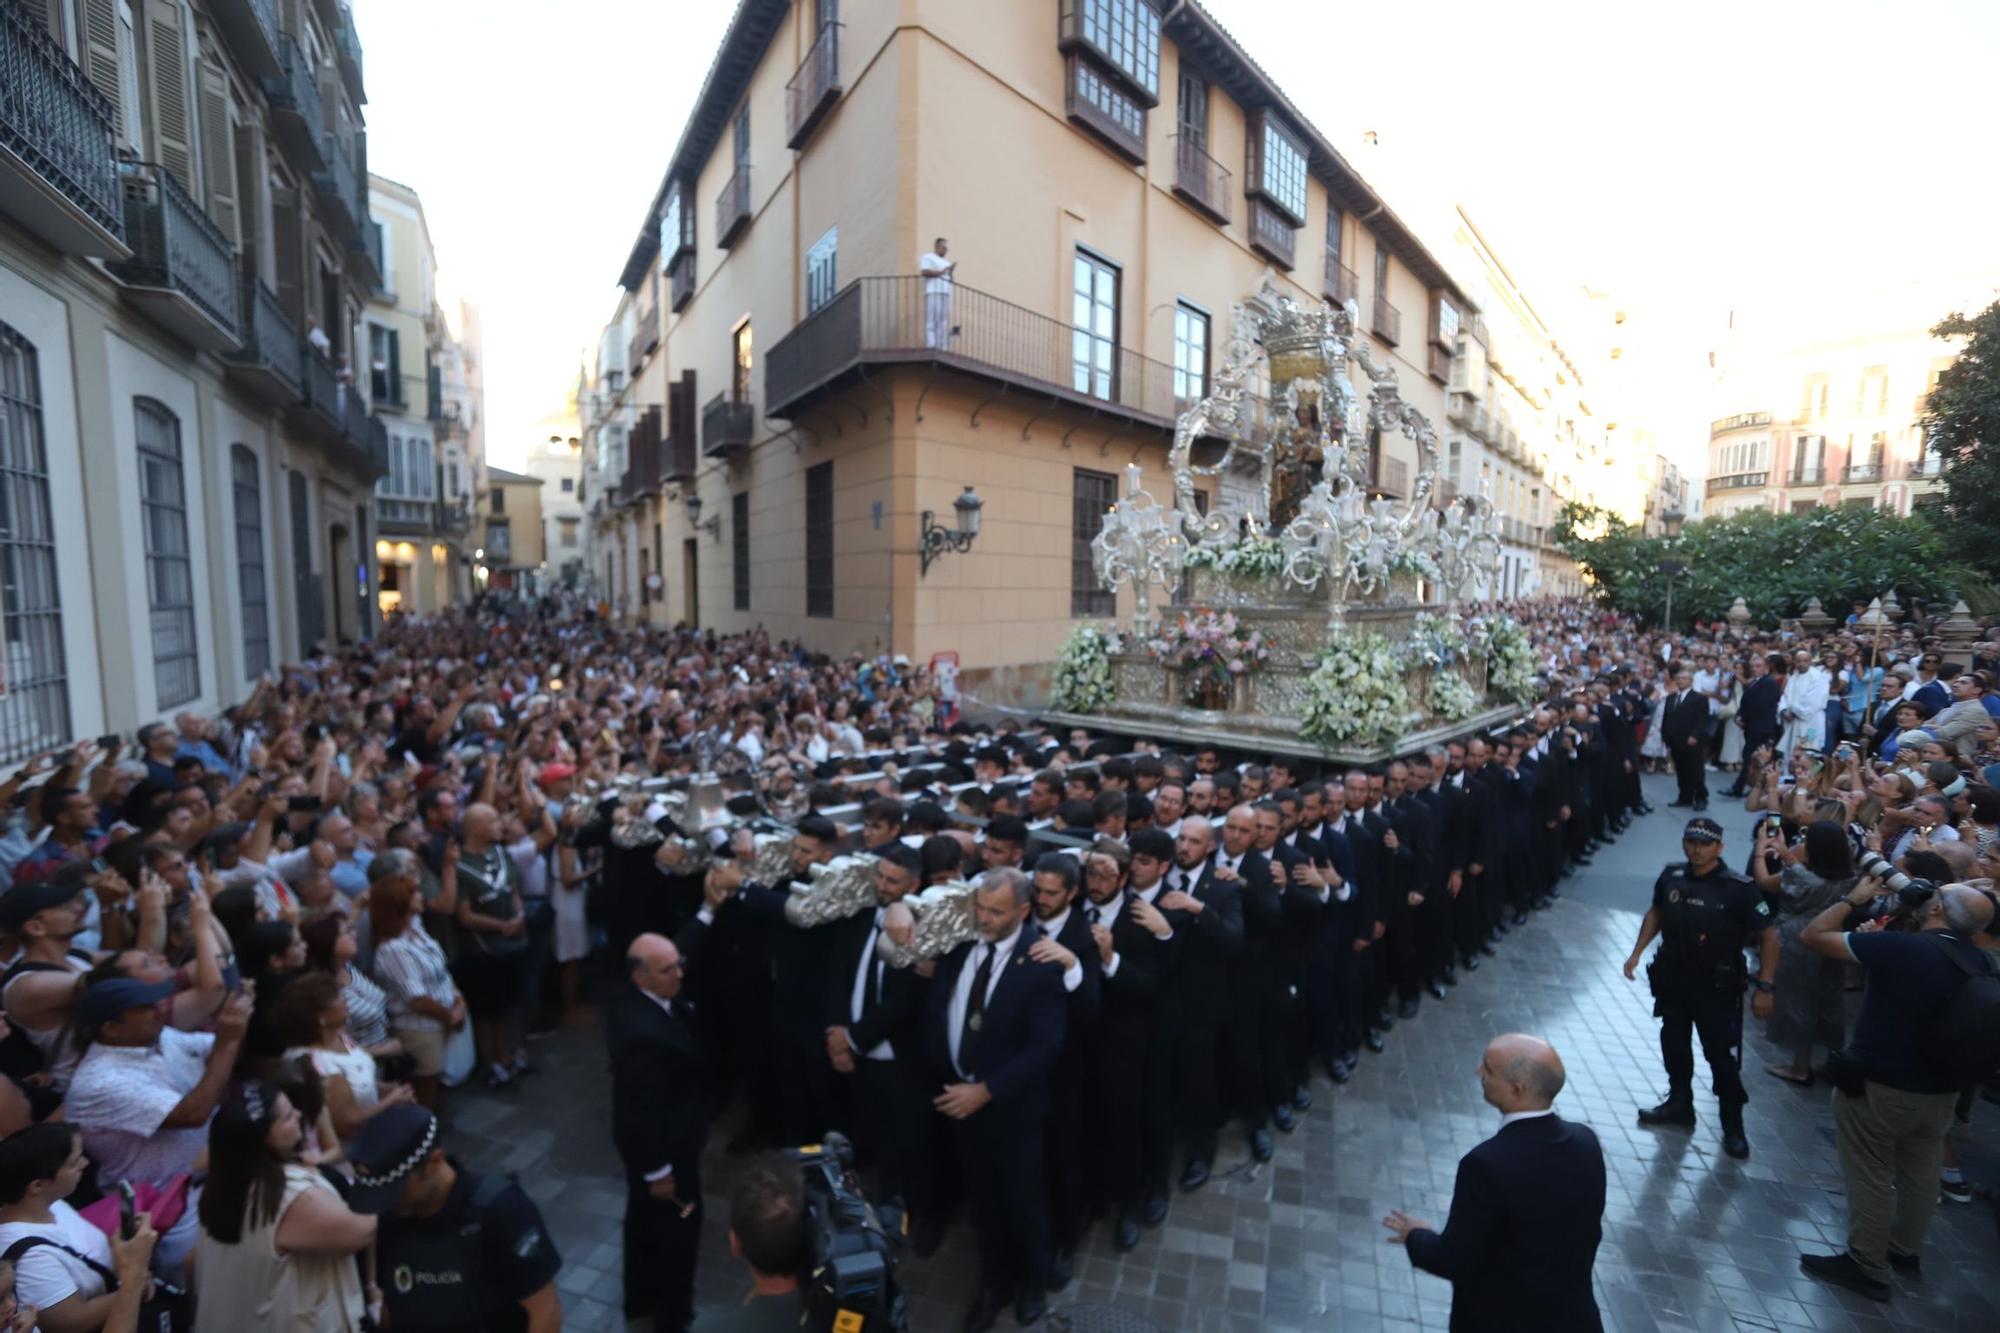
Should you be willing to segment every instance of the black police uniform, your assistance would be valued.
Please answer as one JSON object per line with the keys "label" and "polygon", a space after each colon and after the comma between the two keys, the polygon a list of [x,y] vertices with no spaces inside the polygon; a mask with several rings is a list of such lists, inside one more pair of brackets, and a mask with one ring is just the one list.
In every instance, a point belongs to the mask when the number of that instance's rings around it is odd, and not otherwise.
{"label": "black police uniform", "polygon": [[1718,863],[1708,875],[1696,875],[1685,862],[1668,865],[1655,883],[1652,906],[1659,913],[1661,945],[1647,969],[1655,1001],[1654,1015],[1662,1020],[1661,1047],[1670,1086],[1668,1103],[1676,1106],[1691,1103],[1693,1070],[1691,1032],[1698,1032],[1726,1122],[1736,1120],[1748,1097],[1741,1080],[1736,1051],[1742,1041],[1742,998],[1746,983],[1745,947],[1773,925],[1770,909],[1752,880]]}
{"label": "black police uniform", "polygon": [[519,1303],[552,1282],[561,1266],[560,1256],[535,1204],[507,1176],[474,1174],[458,1166],[458,1176],[443,1206],[431,1217],[382,1216],[378,1240],[378,1284],[383,1294],[388,1326],[398,1333],[519,1333],[527,1327],[527,1315]]}

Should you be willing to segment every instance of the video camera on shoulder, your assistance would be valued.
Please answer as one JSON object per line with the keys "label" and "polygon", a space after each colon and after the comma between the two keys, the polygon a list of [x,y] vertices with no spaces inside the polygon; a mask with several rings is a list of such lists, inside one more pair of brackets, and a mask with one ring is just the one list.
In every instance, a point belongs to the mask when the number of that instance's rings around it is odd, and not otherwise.
{"label": "video camera on shoulder", "polygon": [[908,1333],[906,1303],[896,1280],[894,1244],[852,1176],[853,1148],[844,1135],[830,1131],[822,1143],[788,1150],[786,1155],[801,1168],[807,1223],[808,1266],[802,1277],[809,1329],[846,1333]]}

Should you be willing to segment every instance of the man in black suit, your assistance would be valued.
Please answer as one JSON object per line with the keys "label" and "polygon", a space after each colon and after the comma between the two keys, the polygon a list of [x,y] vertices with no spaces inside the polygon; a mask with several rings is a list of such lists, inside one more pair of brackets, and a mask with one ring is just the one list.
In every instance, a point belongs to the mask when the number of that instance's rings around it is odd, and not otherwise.
{"label": "man in black suit", "polygon": [[1751,757],[1764,745],[1774,746],[1781,733],[1778,714],[1786,680],[1781,672],[1789,666],[1781,655],[1759,656],[1753,655],[1750,660],[1751,680],[1744,686],[1735,721],[1743,730],[1743,761],[1730,788],[1724,789],[1727,796],[1744,796]]}
{"label": "man in black suit", "polygon": [[[1083,912],[1075,910],[1082,873],[1078,858],[1064,853],[1044,853],[1035,861],[1032,884],[1033,920],[1043,936],[1030,948],[1030,958],[1081,967],[1080,983],[1067,994],[1067,1039],[1049,1078],[1049,1109],[1045,1124],[1044,1145],[1052,1252],[1052,1290],[1066,1288],[1073,1271],[1074,1254],[1086,1225],[1086,1183],[1082,1157],[1083,1093],[1087,1042],[1083,1036],[1095,1027],[1100,1000],[1099,952]],[[1123,849],[1123,843],[1100,838],[1098,847]]]}
{"label": "man in black suit", "polygon": [[1383,1220],[1417,1267],[1453,1282],[1451,1333],[1560,1328],[1567,1333],[1601,1333],[1602,1324],[1592,1290],[1592,1267],[1601,1236],[1605,1194],[1605,1168],[1601,1146],[1589,1127],[1560,1119],[1551,1108],[1566,1079],[1561,1060],[1549,1045],[1536,1038],[1509,1033],[1491,1041],[1477,1070],[1485,1100],[1503,1114],[1499,1131],[1460,1160],[1449,1218],[1441,1233],[1397,1210]]}
{"label": "man in black suit", "polygon": [[841,837],[837,826],[817,813],[800,820],[794,836],[791,879],[774,887],[748,881],[724,912],[748,912],[764,929],[772,978],[770,1053],[783,1107],[781,1119],[786,1143],[816,1142],[832,1124],[832,1075],[825,1057],[826,1000],[833,925],[802,928],[791,924],[784,909],[796,886],[807,884],[810,867],[830,862],[840,849]]}
{"label": "man in black suit", "polygon": [[1372,865],[1372,847],[1357,820],[1350,825],[1342,784],[1328,781],[1317,788],[1319,820],[1311,832],[1325,854],[1327,883],[1339,883],[1332,889],[1308,966],[1308,989],[1313,1049],[1325,1061],[1330,1077],[1339,1084],[1347,1081],[1358,1058],[1364,1032],[1362,1002],[1374,918],[1367,866]]}
{"label": "man in black suit", "polygon": [[1708,795],[1705,778],[1705,760],[1708,722],[1715,704],[1711,698],[1694,690],[1692,672],[1683,666],[1674,675],[1674,690],[1667,696],[1662,715],[1662,737],[1672,759],[1678,790],[1673,806],[1706,810]]}
{"label": "man in black suit", "polygon": [[925,1028],[926,1053],[943,1087],[932,1103],[948,1120],[981,1251],[979,1290],[962,1326],[970,1333],[993,1327],[1000,1307],[1012,1299],[1017,1321],[1029,1325],[1045,1315],[1051,1270],[1042,1161],[1042,1125],[1048,1109],[1048,1078],[1063,1046],[1066,1027],[1065,969],[1059,963],[1034,961],[1030,953],[1042,934],[1029,919],[1031,887],[1027,875],[1007,870],[993,872],[974,894],[977,939],[958,947],[940,962],[932,985]]}
{"label": "man in black suit", "polygon": [[1317,840],[1299,839],[1300,797],[1296,788],[1287,788],[1257,805],[1257,851],[1265,856],[1281,897],[1281,918],[1276,948],[1277,970],[1267,993],[1268,1012],[1263,1029],[1263,1062],[1271,1119],[1278,1129],[1290,1133],[1296,1128],[1297,1112],[1310,1109],[1310,1042],[1307,997],[1309,964],[1314,943],[1320,935],[1331,890],[1321,868],[1325,857]]}
{"label": "man in black suit", "polygon": [[1167,890],[1157,901],[1179,941],[1169,992],[1168,1020],[1176,1035],[1176,1093],[1187,1156],[1179,1187],[1190,1192],[1201,1187],[1209,1178],[1222,1113],[1221,1091],[1232,1070],[1228,1049],[1232,965],[1245,940],[1240,874],[1223,877],[1214,864],[1215,836],[1209,819],[1192,815],[1184,817]]}
{"label": "man in black suit", "polygon": [[623,1227],[625,1313],[628,1319],[650,1318],[656,1333],[683,1333],[693,1318],[693,1280],[702,1222],[700,1159],[707,1132],[706,1068],[696,1041],[694,1015],[681,994],[687,963],[698,953],[717,909],[736,889],[710,872],[702,910],[682,930],[677,943],[655,933],[640,933],[627,948],[628,979],[615,997],[607,1013],[607,1042],[611,1059],[613,1141],[626,1169],[628,1195]]}
{"label": "man in black suit", "polygon": [[907,1217],[910,1248],[922,1258],[936,1251],[944,1214],[936,1192],[933,1163],[936,1118],[931,1106],[931,1080],[922,1053],[921,1025],[929,982],[913,968],[889,968],[875,952],[887,909],[919,887],[921,873],[918,852],[899,843],[890,845],[875,865],[876,908],[829,926],[831,958],[825,1004],[827,1059],[854,1110],[862,1153],[877,1164],[880,1179],[879,1200],[900,1199]]}
{"label": "man in black suit", "polygon": [[1255,1161],[1269,1161],[1276,1150],[1271,1128],[1273,1105],[1266,1093],[1272,1033],[1280,1023],[1278,996],[1282,989],[1281,956],[1286,928],[1282,890],[1274,880],[1268,858],[1257,849],[1258,815],[1250,804],[1239,804],[1225,816],[1221,844],[1211,858],[1217,880],[1235,879],[1242,904],[1244,932],[1243,947],[1231,958],[1225,1066],[1230,1072],[1233,1107],[1241,1121]]}

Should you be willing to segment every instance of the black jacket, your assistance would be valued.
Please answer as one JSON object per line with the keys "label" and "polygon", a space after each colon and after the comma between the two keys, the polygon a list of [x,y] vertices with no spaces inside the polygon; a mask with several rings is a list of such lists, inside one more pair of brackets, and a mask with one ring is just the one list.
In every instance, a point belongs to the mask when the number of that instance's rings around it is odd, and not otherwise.
{"label": "black jacket", "polygon": [[[706,1067],[696,1038],[693,1017],[686,1000],[679,996],[666,1008],[628,979],[622,982],[607,1011],[606,1030],[612,1077],[612,1132],[614,1145],[629,1172],[640,1176],[668,1166],[683,1176],[697,1171],[707,1132]],[[690,960],[698,953],[707,930],[698,919],[685,926],[676,943]]]}
{"label": "black jacket", "polygon": [[1738,716],[1745,734],[1747,747],[1752,743],[1777,736],[1781,729],[1778,720],[1778,711],[1784,688],[1784,679],[1768,673],[1744,685],[1738,709]]}
{"label": "black jacket", "polygon": [[[1060,965],[1033,961],[1028,952],[1041,933],[1034,921],[1027,922],[992,987],[978,1034],[978,1059],[970,1074],[987,1087],[992,1099],[977,1115],[1005,1121],[1040,1120],[1047,1112],[1047,1080],[1065,1042],[1067,1006]],[[924,1046],[934,1073],[943,1084],[963,1081],[951,1061],[950,1007],[961,976],[980,940],[958,945],[938,966],[928,998]]]}
{"label": "black jacket", "polygon": [[880,969],[875,1004],[871,1010],[864,1001],[864,1018],[853,1019],[853,987],[862,952],[873,936],[874,912],[863,912],[824,928],[831,941],[823,1025],[847,1027],[858,1060],[882,1041],[890,1041],[896,1059],[920,1059],[920,1028],[929,982],[912,968],[895,968],[873,961]]}
{"label": "black jacket", "polygon": [[1710,715],[1708,697],[1690,689],[1685,695],[1676,692],[1668,693],[1664,703],[1662,717],[1662,736],[1669,748],[1684,747],[1687,740],[1705,736]]}
{"label": "black jacket", "polygon": [[1567,1333],[1601,1333],[1602,1324],[1590,1283],[1605,1204],[1605,1165],[1599,1141],[1588,1127],[1550,1115],[1512,1122],[1460,1159],[1449,1218],[1442,1232],[1419,1230],[1410,1233],[1406,1246],[1413,1265],[1453,1282],[1451,1333],[1523,1333],[1527,1330],[1563,1330]]}

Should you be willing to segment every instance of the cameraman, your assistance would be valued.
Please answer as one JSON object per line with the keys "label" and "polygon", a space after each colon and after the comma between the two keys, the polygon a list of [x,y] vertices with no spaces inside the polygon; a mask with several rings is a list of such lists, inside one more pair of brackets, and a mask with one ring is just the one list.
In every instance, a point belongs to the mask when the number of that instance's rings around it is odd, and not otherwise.
{"label": "cameraman", "polygon": [[806,1215],[802,1176],[799,1164],[775,1153],[754,1161],[733,1192],[730,1210],[730,1250],[750,1268],[751,1288],[737,1307],[697,1317],[696,1333],[796,1333],[801,1328],[804,1307],[799,1278],[808,1261]]}
{"label": "cameraman", "polygon": [[1848,1247],[1843,1254],[1800,1256],[1803,1271],[1879,1301],[1888,1299],[1890,1268],[1912,1275],[1920,1272],[1920,1252],[1937,1200],[1943,1146],[1963,1077],[1940,1057],[1937,1025],[1962,984],[1992,967],[1970,940],[1991,925],[1994,907],[1985,896],[1967,885],[1946,885],[1917,907],[1915,932],[1884,930],[1873,922],[1854,928],[1883,886],[1872,874],[1806,926],[1801,937],[1806,948],[1825,957],[1859,963],[1869,974],[1862,1004],[1842,1065],[1852,1066],[1844,1076],[1836,1072],[1835,1121],[1839,1153],[1849,1204]]}

